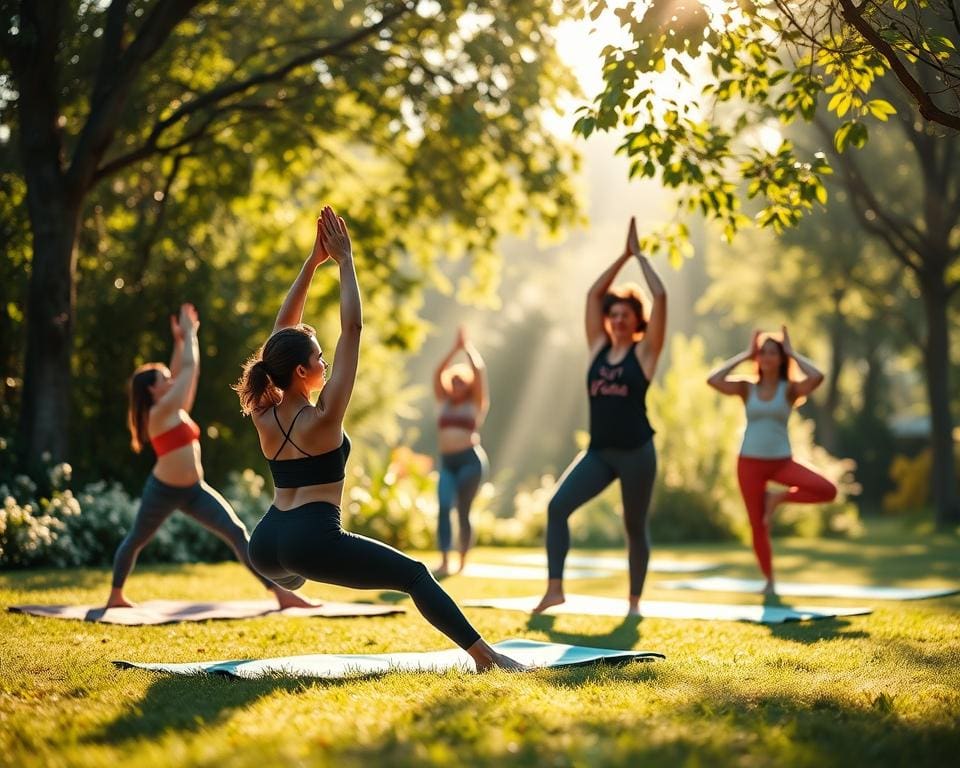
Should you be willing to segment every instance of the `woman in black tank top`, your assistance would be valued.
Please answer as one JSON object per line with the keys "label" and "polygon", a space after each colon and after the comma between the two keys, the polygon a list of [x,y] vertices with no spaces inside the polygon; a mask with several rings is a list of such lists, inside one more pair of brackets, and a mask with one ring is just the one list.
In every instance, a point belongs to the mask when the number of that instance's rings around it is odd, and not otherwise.
{"label": "woman in black tank top", "polygon": [[[361,303],[350,239],[345,222],[327,206],[318,220],[316,244],[283,302],[270,338],[246,361],[243,374],[236,387],[245,414],[252,416],[276,486],[274,502],[252,534],[249,545],[250,560],[259,573],[284,587],[299,588],[307,579],[359,589],[388,589],[406,592],[426,619],[472,656],[478,670],[496,667],[521,670],[521,664],[495,651],[482,638],[424,564],[376,540],[345,531],[341,526],[340,507],[350,443],[342,427],[357,375],[362,322]],[[301,323],[306,297],[316,269],[330,258],[339,268],[341,335],[335,351],[335,367],[331,376],[313,328]],[[315,404],[311,396],[320,391]]]}
{"label": "woman in black tank top", "polygon": [[[586,381],[590,407],[590,445],[565,471],[549,504],[546,542],[548,559],[548,588],[535,613],[564,602],[563,569],[570,542],[568,519],[575,510],[604,490],[614,479],[620,481],[628,546],[630,582],[630,614],[637,614],[650,554],[647,515],[656,473],[656,455],[652,440],[654,432],[647,417],[645,397],[664,343],[666,316],[666,294],[662,283],[646,257],[641,256],[634,218],[630,221],[625,251],[595,282],[588,293],[586,308],[586,334],[592,360]],[[610,288],[616,276],[630,257],[637,257],[654,303],[647,319],[639,290],[632,286]]]}

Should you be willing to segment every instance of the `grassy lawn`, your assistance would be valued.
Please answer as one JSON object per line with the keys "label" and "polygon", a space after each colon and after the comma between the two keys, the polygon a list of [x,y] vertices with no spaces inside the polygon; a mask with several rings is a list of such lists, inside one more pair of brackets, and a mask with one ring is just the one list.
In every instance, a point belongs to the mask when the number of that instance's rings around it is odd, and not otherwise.
{"label": "grassy lawn", "polygon": [[[668,655],[663,662],[524,674],[398,674],[340,682],[282,679],[254,681],[170,677],[112,667],[111,658],[178,661],[337,652],[375,652],[440,649],[451,645],[411,608],[406,616],[363,619],[299,619],[278,617],[142,628],[107,626],[0,613],[0,764],[23,766],[96,765],[124,766],[413,765],[549,766],[654,765],[937,765],[953,763],[960,749],[960,596],[915,602],[875,602],[872,616],[770,627],[735,623],[563,616],[543,617],[472,608],[467,613],[489,640],[519,637],[596,646],[658,650]],[[960,582],[960,539],[923,535],[889,524],[854,542],[786,540],[775,543],[779,579],[852,583],[940,585]],[[263,593],[241,566],[228,564],[141,568],[131,578],[128,592],[134,599],[255,598]],[[94,603],[106,597],[109,576],[103,569],[0,574],[0,603]],[[655,556],[717,561],[720,575],[755,576],[750,551],[736,545],[657,547]],[[534,594],[542,584],[453,577],[444,583],[457,598]],[[651,574],[648,598],[728,602],[760,601],[758,596],[659,591],[657,581],[670,576]],[[568,583],[569,591],[623,597],[626,575]],[[393,593],[359,593],[313,584],[305,592],[318,598],[409,600]],[[492,563],[517,550],[479,550],[474,560]],[[804,599],[798,603],[854,605],[862,602]]]}

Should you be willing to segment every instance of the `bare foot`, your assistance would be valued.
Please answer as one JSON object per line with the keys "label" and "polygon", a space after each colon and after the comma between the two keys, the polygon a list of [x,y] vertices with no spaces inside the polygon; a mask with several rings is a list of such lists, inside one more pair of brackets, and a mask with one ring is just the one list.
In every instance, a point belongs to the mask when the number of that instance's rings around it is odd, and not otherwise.
{"label": "bare foot", "polygon": [[776,592],[775,585],[773,580],[768,580],[763,588],[760,593],[765,596],[775,596]]}
{"label": "bare foot", "polygon": [[433,574],[437,579],[446,577],[450,575],[449,567],[447,563],[443,563],[433,571]]}
{"label": "bare foot", "polygon": [[273,590],[279,606],[281,610],[289,608],[310,608],[322,606],[323,602],[312,601],[302,597],[291,591],[280,588]]}
{"label": "bare foot", "polygon": [[122,589],[116,588],[111,589],[110,595],[104,609],[127,607],[126,608],[136,607],[136,604],[128,600],[123,594]]}
{"label": "bare foot", "polygon": [[460,558],[459,565],[455,572],[457,574],[461,573],[464,569],[466,565],[466,552],[460,552]]}
{"label": "bare foot", "polygon": [[769,529],[771,525],[776,508],[784,499],[786,494],[782,492],[777,492],[765,491],[763,523],[765,527]]}
{"label": "bare foot", "polygon": [[562,585],[562,580],[558,579],[549,579],[547,591],[537,606],[533,609],[533,613],[541,613],[548,608],[565,602],[565,597]]}
{"label": "bare foot", "polygon": [[640,601],[640,597],[630,596],[629,599],[628,616],[642,616],[639,603]]}

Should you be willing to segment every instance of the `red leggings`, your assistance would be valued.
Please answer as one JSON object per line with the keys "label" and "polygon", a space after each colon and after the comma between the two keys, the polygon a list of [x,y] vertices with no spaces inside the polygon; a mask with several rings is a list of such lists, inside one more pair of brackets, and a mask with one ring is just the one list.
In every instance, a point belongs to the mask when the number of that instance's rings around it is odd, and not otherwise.
{"label": "red leggings", "polygon": [[784,503],[822,503],[832,501],[836,496],[837,490],[834,484],[808,467],[789,458],[781,459],[765,459],[740,456],[737,469],[740,487],[747,510],[752,531],[753,547],[761,569],[766,579],[772,579],[772,569],[770,533],[763,520],[765,505],[765,494],[767,483],[771,481],[789,487]]}

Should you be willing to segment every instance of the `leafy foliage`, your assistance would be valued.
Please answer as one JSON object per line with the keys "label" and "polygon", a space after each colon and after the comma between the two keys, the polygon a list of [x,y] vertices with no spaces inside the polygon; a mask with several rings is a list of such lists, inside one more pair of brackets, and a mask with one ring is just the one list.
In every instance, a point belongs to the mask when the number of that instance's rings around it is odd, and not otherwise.
{"label": "leafy foliage", "polygon": [[[586,4],[595,20],[609,11],[616,15],[627,41],[604,49],[604,88],[592,105],[583,107],[575,129],[582,135],[622,127],[626,135],[619,151],[631,158],[630,176],[658,177],[665,186],[678,191],[680,209],[697,210],[720,223],[728,241],[749,222],[744,203],[752,200],[755,224],[781,231],[796,224],[804,214],[828,201],[823,177],[831,172],[823,152],[806,152],[776,134],[774,125],[813,120],[823,111],[821,99],[828,99],[825,110],[843,120],[832,137],[837,151],[866,144],[869,121],[886,121],[897,109],[874,92],[877,81],[889,72],[918,86],[914,94],[925,117],[960,129],[960,115],[949,101],[956,94],[960,59],[949,35],[960,21],[946,13],[949,2],[904,0],[856,5],[850,0],[764,0],[760,2],[701,3],[697,0],[659,0],[620,3],[592,0]],[[676,262],[687,247],[688,232],[675,223],[642,243],[648,251],[666,250]],[[936,70],[921,86],[905,69],[905,61]]]}

